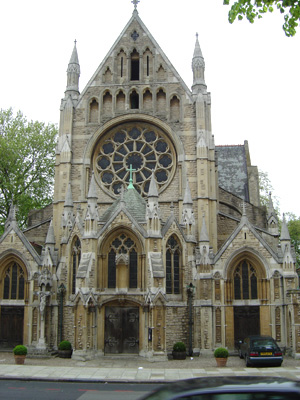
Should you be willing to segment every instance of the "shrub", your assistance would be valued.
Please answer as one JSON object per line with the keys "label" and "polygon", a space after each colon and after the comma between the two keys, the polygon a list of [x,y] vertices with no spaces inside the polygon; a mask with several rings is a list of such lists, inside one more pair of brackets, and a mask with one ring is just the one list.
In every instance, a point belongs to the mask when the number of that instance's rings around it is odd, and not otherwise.
{"label": "shrub", "polygon": [[214,351],[214,357],[217,358],[228,358],[229,354],[228,350],[225,348],[220,347],[218,348]]}
{"label": "shrub", "polygon": [[184,343],[182,342],[179,342],[175,343],[173,347],[173,351],[178,352],[184,352],[186,351],[186,347]]}
{"label": "shrub", "polygon": [[60,350],[71,350],[72,348],[72,346],[70,342],[66,340],[65,340],[61,342],[60,341],[58,348]]}
{"label": "shrub", "polygon": [[16,355],[27,355],[27,347],[23,345],[18,345],[13,349],[13,353]]}

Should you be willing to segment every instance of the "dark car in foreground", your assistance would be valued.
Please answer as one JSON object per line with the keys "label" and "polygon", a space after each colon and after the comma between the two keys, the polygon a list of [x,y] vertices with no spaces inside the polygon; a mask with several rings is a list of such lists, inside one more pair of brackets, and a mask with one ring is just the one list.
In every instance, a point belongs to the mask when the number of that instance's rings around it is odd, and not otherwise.
{"label": "dark car in foreground", "polygon": [[260,336],[250,336],[245,339],[240,344],[239,352],[240,358],[244,358],[246,363],[246,367],[257,366],[281,366],[283,359],[283,355],[281,350],[274,339],[270,336]]}
{"label": "dark car in foreground", "polygon": [[300,400],[300,382],[290,380],[283,378],[265,377],[242,377],[234,376],[232,377],[209,377],[192,379],[180,381],[165,385],[154,392],[142,398],[142,400],[233,400]]}

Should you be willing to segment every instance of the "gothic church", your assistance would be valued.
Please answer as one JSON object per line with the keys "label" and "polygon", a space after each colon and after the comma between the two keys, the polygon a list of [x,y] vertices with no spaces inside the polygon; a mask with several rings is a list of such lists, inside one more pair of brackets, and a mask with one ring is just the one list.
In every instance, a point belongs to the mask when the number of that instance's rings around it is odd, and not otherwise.
{"label": "gothic church", "polygon": [[12,207],[0,243],[0,348],[10,348],[19,343],[26,344],[31,352],[47,352],[56,348],[63,338],[72,342],[74,359],[86,359],[116,354],[134,354],[154,359],[165,358],[171,351],[175,342],[184,341],[190,354],[202,354],[222,345],[234,352],[239,340],[250,334],[269,334],[294,355],[300,354],[300,295],[295,267],[295,258],[285,220],[280,233],[271,198],[267,209],[260,204],[257,167],[251,165],[248,143],[234,146],[215,146],[211,125],[211,100],[205,80],[205,64],[197,36],[192,61],[193,84],[190,91],[140,18],[136,6],[131,18],[83,91],[79,91],[80,66],[75,42],[67,71],[67,86],[61,104],[53,205],[29,214],[27,230],[21,232],[15,218],[16,210]]}

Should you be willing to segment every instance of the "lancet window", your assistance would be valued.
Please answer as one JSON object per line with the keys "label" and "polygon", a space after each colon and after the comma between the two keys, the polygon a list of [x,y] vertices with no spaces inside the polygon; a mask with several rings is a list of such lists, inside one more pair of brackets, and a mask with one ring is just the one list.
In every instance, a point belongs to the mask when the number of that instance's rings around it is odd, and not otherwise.
{"label": "lancet window", "polygon": [[178,239],[173,235],[167,240],[166,259],[166,294],[180,294],[180,273],[181,253]]}
{"label": "lancet window", "polygon": [[[130,237],[123,233],[122,233],[112,241],[109,252],[108,257],[108,282],[107,284],[108,288],[113,288],[121,286],[119,283],[117,286],[117,279],[118,281],[117,273],[118,267],[125,264],[128,268],[128,275],[126,280],[129,288],[137,288],[138,284],[138,255],[137,248],[135,243]],[[121,279],[121,273],[119,278]],[[124,279],[122,283],[124,285]],[[123,274],[122,278],[124,278]]]}
{"label": "lancet window", "polygon": [[255,269],[251,263],[247,260],[243,260],[237,267],[234,273],[234,299],[238,300],[258,299],[257,280],[257,274]]}
{"label": "lancet window", "polygon": [[72,280],[71,284],[72,294],[75,294],[76,288],[76,281],[77,271],[80,263],[81,255],[81,245],[80,241],[78,237],[76,237],[73,242],[72,251]]}
{"label": "lancet window", "polygon": [[140,70],[140,61],[139,54],[134,48],[134,50],[131,54],[131,79],[132,81],[136,81],[139,80],[140,73],[139,68]]}

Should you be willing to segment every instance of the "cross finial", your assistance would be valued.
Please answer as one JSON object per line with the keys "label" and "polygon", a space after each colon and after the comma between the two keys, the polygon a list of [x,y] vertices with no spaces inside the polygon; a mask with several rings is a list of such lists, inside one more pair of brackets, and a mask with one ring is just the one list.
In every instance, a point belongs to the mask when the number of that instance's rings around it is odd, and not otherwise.
{"label": "cross finial", "polygon": [[134,189],[133,183],[132,172],[136,171],[137,170],[132,168],[132,164],[130,164],[130,168],[126,170],[129,171],[130,174],[129,183],[128,189]]}
{"label": "cross finial", "polygon": [[133,0],[130,2],[134,4],[134,9],[137,10],[137,6],[140,1],[141,0]]}
{"label": "cross finial", "polygon": [[75,47],[77,43],[77,42],[76,38],[74,41]]}

